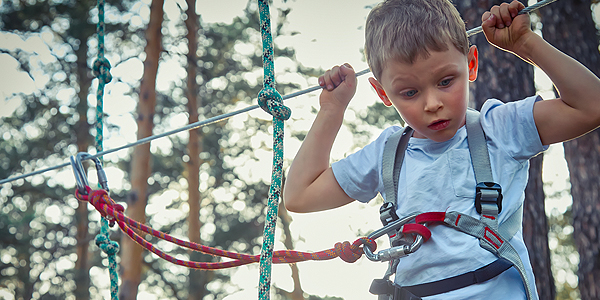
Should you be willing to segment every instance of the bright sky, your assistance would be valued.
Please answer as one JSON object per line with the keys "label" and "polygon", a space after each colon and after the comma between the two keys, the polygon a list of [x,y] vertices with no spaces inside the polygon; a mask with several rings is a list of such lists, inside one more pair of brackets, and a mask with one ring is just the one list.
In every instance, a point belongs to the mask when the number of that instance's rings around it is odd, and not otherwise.
{"label": "bright sky", "polygon": [[[277,1],[270,7],[273,19],[277,7],[291,7],[292,11],[288,16],[288,30],[301,32],[296,36],[276,38],[275,42],[282,46],[290,45],[295,48],[298,61],[307,66],[328,69],[334,65],[349,62],[358,71],[367,68],[360,51],[364,42],[363,24],[370,9],[364,7],[376,4],[376,0],[345,1],[341,0],[289,0],[285,4]],[[355,203],[342,208],[325,212],[309,214],[293,214],[292,232],[296,241],[296,249],[306,251],[318,251],[330,248],[338,241],[353,241],[359,232],[366,234],[380,227],[377,204],[366,205]],[[341,297],[345,299],[376,299],[368,291],[372,279],[381,277],[387,266],[383,263],[370,262],[365,257],[351,265],[338,259],[326,262],[305,262],[299,264],[302,287],[306,293],[323,296],[327,295]],[[24,73],[16,72],[17,63],[0,54],[0,64],[6,72],[0,72],[0,108],[0,118],[12,110],[20,103],[9,96],[16,91],[32,92],[34,86]],[[205,22],[229,22],[236,16],[241,15],[248,0],[228,0],[226,8],[218,1],[198,0],[197,11]],[[238,268],[231,280],[242,289],[225,299],[253,299],[257,297],[258,269],[257,265]],[[308,129],[313,117],[309,112],[312,107],[318,108],[318,92],[286,102],[296,117],[304,118],[290,125],[296,128]],[[550,150],[553,163],[545,166],[545,180],[554,182],[558,191],[566,188],[566,164],[560,160],[562,146]],[[351,109],[361,110],[378,100],[366,80],[369,75],[360,78],[357,95],[351,103]],[[333,158],[338,159],[354,151],[352,137],[349,130],[342,128],[333,150]],[[272,276],[274,285],[289,291],[293,289],[290,268],[286,265],[275,265]],[[33,39],[26,42],[17,40],[12,37],[0,36],[0,48],[19,45],[32,51],[44,51],[43,39]],[[107,107],[112,110],[113,122],[119,122],[124,128],[135,124],[127,117],[119,117],[135,110],[135,102],[122,102],[119,106]],[[140,76],[141,63],[132,59],[131,65],[124,67],[125,73],[115,69],[113,74],[126,74],[134,80]],[[286,138],[285,159],[291,160],[300,145],[297,140]],[[263,171],[259,176],[269,178],[271,160],[270,153],[262,153],[263,161],[258,167]],[[129,137],[115,137],[104,146],[108,149],[131,142]],[[178,13],[174,0],[165,0],[165,13]],[[171,129],[183,126],[187,118],[172,118]],[[570,199],[558,199],[549,205],[554,208],[559,204],[562,212]],[[111,183],[118,183],[122,177],[122,172],[111,173],[107,170]],[[269,118],[263,111],[249,113],[250,117]],[[176,68],[161,70],[167,74],[180,74],[181,69]],[[101,278],[106,273],[94,269],[92,276]],[[233,118],[230,122],[243,124],[244,116]],[[70,170],[63,170],[59,174],[72,177]],[[111,157],[116,160],[128,153],[122,152]],[[144,299],[157,299],[152,295],[139,295]],[[350,121],[355,115],[350,111],[346,117]],[[153,148],[161,146],[161,142],[152,142]],[[380,239],[380,249],[388,242]],[[116,84],[112,88],[116,95],[119,88]],[[283,244],[277,243],[276,249],[284,249]],[[307,84],[316,85],[314,79]],[[95,105],[93,95],[89,101]],[[89,181],[96,181],[92,174]],[[287,76],[279,72],[278,77]]]}

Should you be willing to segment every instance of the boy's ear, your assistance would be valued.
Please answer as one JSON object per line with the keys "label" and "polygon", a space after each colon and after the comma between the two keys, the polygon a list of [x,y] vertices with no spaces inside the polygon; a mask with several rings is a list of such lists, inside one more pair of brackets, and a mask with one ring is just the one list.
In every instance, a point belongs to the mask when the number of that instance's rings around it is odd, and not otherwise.
{"label": "boy's ear", "polygon": [[392,106],[392,104],[380,83],[374,78],[370,76],[369,81],[370,83],[375,90],[380,99],[383,101],[384,105],[389,106],[387,107]]}
{"label": "boy's ear", "polygon": [[474,45],[469,48],[468,58],[469,78],[470,79],[468,80],[472,82],[476,80],[478,73],[478,52],[477,47]]}

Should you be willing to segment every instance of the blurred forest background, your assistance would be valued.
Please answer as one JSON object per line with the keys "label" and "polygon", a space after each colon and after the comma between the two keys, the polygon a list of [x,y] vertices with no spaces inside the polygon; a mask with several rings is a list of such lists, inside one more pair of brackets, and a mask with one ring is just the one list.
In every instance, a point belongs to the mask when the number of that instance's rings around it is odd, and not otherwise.
{"label": "blurred forest background", "polygon": [[[112,65],[113,81],[106,86],[104,148],[111,149],[133,141],[254,104],[262,83],[262,53],[257,4],[252,0],[229,22],[205,22],[196,9],[196,0],[106,0],[106,56]],[[249,254],[260,253],[271,167],[271,116],[258,111],[103,157],[113,198],[126,206],[125,214],[156,229],[193,242]],[[97,54],[96,23],[99,15],[95,0],[4,0],[0,2],[0,70],[16,78],[3,78],[8,82],[26,82],[16,88],[2,85],[0,108],[0,180],[66,162],[68,157],[81,151],[94,153],[95,95],[98,83],[90,71]],[[99,214],[91,207],[74,199],[74,177],[70,167],[0,185],[0,299],[108,299],[107,257],[95,246],[94,237],[99,231]],[[600,299],[600,185],[600,133],[596,131],[564,144],[564,155],[569,172],[568,182],[554,183],[542,178],[544,168],[555,162],[541,155],[532,161],[524,219],[524,236],[530,252],[540,299]],[[116,230],[111,230],[111,238],[119,242],[120,299],[252,299],[257,295],[258,276],[243,277],[259,269],[196,271],[172,265],[147,252]],[[599,75],[598,30],[595,20],[596,0],[561,0],[531,15],[536,30],[555,46],[578,60]],[[480,49],[480,78],[471,87],[475,107],[479,108],[485,98],[495,97],[507,101],[538,93],[554,98],[552,88],[534,68],[512,55],[489,46],[481,34],[470,39]],[[324,72],[321,66],[303,65],[289,39],[302,34],[291,28],[289,19],[295,14],[296,1],[275,0],[271,8],[278,92],[284,95],[316,84],[316,78]],[[400,121],[395,111],[373,101],[368,107],[350,107],[342,135],[347,141],[334,157],[339,158],[366,144],[387,126]],[[313,292],[306,274],[319,262],[285,266],[288,283],[273,280],[273,299],[357,299],[328,286],[326,277],[317,278],[328,292]],[[294,105],[292,119],[286,123],[287,167],[319,106],[314,95]],[[308,219],[304,216],[288,214],[280,205],[277,249],[306,247],[306,236],[291,224]],[[354,235],[327,239],[324,231],[320,235],[329,249],[339,239],[352,240],[378,227],[377,200],[345,214],[364,213],[372,220],[350,228]],[[482,12],[503,1],[479,0],[454,1],[470,29],[479,25]],[[175,248],[165,242],[149,239],[158,247],[181,259],[213,262],[215,258]],[[332,217],[322,212],[307,221],[329,223]],[[546,206],[553,201],[569,202],[574,203],[563,210]],[[375,2],[357,3],[364,17]],[[344,16],[329,12],[333,19],[321,22],[344,22]],[[362,222],[361,217],[347,216],[342,222]],[[363,282],[360,287],[362,296],[371,282]],[[227,0],[214,5],[228,11]],[[378,268],[371,279],[382,276],[384,269]],[[90,183],[96,183],[95,172],[89,172]],[[360,264],[351,272],[364,273]],[[325,249],[312,244],[311,252]],[[348,282],[345,289],[352,290],[356,286]],[[315,17],[301,16],[308,23]],[[331,60],[331,66],[345,62]],[[349,50],[360,54],[360,47]],[[341,277],[342,284],[352,279]],[[319,51],[335,52],[334,48]]]}

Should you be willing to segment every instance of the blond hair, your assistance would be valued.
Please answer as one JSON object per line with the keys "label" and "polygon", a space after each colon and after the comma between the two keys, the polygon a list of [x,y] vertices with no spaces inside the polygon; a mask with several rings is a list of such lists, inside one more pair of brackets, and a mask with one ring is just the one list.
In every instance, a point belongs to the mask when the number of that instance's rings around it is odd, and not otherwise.
{"label": "blond hair", "polygon": [[375,77],[379,79],[383,71],[386,62],[390,59],[398,59],[403,62],[411,64],[420,56],[428,57],[430,51],[447,51],[449,45],[453,45],[459,51],[467,56],[469,46],[464,23],[455,7],[447,0],[386,0],[373,8],[367,18],[365,30],[365,53],[368,64]]}

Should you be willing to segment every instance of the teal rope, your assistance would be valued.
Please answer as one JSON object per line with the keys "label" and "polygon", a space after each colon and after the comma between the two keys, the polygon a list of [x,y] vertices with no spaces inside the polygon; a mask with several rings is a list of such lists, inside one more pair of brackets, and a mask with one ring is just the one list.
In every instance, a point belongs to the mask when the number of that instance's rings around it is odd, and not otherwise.
{"label": "teal rope", "polygon": [[[112,79],[110,72],[111,65],[108,60],[104,57],[105,47],[104,43],[105,23],[104,19],[105,13],[105,4],[104,0],[97,1],[99,19],[97,25],[98,49],[97,58],[93,65],[93,75],[99,79],[97,94],[96,119],[96,152],[103,152],[103,119],[104,115],[103,108],[104,104],[103,97],[105,84],[109,83]],[[116,258],[116,254],[119,249],[118,243],[110,240],[109,233],[109,225],[107,219],[101,218],[101,233],[96,236],[96,243],[100,249],[108,255],[109,265],[109,273],[111,285],[111,300],[118,300],[118,278]]]}
{"label": "teal rope", "polygon": [[101,233],[95,236],[95,241],[96,245],[105,253],[107,254],[108,258],[109,273],[111,285],[111,299],[118,300],[118,278],[116,256],[119,250],[119,245],[116,241],[111,241],[109,235],[109,226],[108,222],[105,218],[101,218]]}
{"label": "teal rope", "polygon": [[273,53],[273,42],[271,33],[270,16],[269,8],[267,0],[258,0],[260,16],[260,23],[263,47],[263,57],[264,79],[263,87],[258,96],[258,101],[261,108],[273,115],[273,165],[272,180],[269,192],[268,201],[268,207],[263,237],[263,242],[260,259],[260,269],[259,300],[270,299],[271,268],[275,231],[277,220],[278,206],[278,202],[281,192],[281,184],[283,172],[283,152],[284,120],[288,120],[291,114],[290,109],[284,106],[282,97],[275,88]]}

